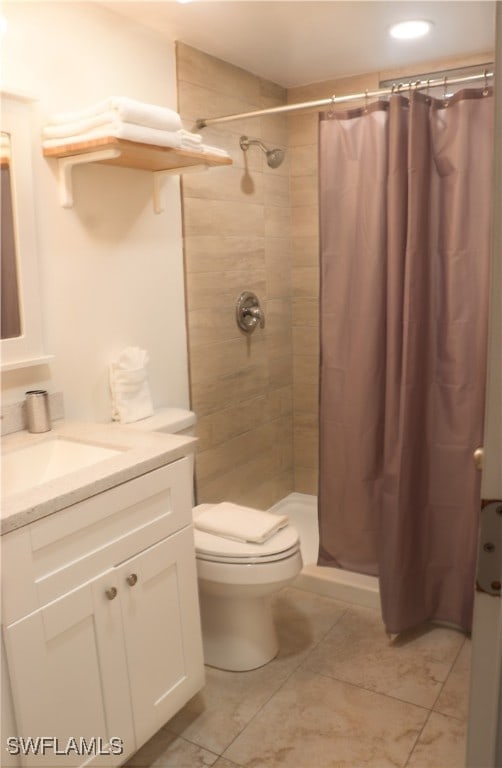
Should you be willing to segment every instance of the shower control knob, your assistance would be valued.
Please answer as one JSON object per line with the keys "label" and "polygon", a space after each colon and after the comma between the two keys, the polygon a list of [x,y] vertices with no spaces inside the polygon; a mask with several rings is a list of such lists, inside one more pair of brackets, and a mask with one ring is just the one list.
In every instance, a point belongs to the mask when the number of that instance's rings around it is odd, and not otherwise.
{"label": "shower control knob", "polygon": [[240,295],[236,303],[236,320],[239,328],[249,334],[253,332],[258,325],[263,329],[265,325],[265,317],[258,298],[255,294],[249,291],[243,291]]}

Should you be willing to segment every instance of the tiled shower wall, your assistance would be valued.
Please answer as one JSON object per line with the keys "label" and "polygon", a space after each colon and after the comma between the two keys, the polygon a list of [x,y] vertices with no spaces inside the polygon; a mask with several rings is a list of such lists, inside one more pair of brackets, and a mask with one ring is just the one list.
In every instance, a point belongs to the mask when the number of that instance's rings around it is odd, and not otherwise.
{"label": "tiled shower wall", "polygon": [[[242,134],[261,139],[268,147],[287,147],[287,117],[275,116],[214,126],[201,131],[204,142],[226,149],[231,154],[234,165],[182,176],[183,213],[191,404],[198,417],[197,433],[200,441],[196,461],[196,489],[198,502],[228,500],[265,509],[293,489],[293,418],[291,243],[289,179],[289,158],[277,169],[268,168],[262,150],[253,146],[245,155],[238,145]],[[179,109],[185,126],[192,129],[195,119],[285,104],[286,90],[183,44],[177,44],[177,60]],[[266,327],[246,336],[238,327],[235,318],[235,302],[244,289],[257,293],[266,317]]]}

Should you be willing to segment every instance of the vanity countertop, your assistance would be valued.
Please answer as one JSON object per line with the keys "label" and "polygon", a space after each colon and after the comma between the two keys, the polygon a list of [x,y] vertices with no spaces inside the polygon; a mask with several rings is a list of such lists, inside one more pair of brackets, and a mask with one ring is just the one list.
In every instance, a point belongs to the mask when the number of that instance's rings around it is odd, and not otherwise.
{"label": "vanity countertop", "polygon": [[1,535],[5,534],[122,483],[126,482],[194,452],[197,439],[190,437],[154,432],[145,432],[117,423],[102,424],[82,422],[57,421],[50,432],[38,434],[21,431],[2,438],[2,455],[50,440],[60,438],[118,450],[117,454],[32,487],[1,498]]}

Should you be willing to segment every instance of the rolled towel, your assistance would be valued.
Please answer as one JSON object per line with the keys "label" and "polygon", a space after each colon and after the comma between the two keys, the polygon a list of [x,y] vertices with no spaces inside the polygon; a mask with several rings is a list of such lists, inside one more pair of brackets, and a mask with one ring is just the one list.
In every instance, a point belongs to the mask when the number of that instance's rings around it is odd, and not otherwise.
{"label": "rolled towel", "polygon": [[112,397],[112,420],[124,423],[130,423],[153,415],[154,411],[151,400],[149,387],[145,368],[148,362],[148,356],[147,352],[136,347],[128,347],[120,355],[117,361],[110,365],[110,385]]}
{"label": "rolled towel", "polygon": [[238,541],[245,541],[255,543],[263,543],[289,523],[286,515],[278,515],[247,507],[234,504],[230,502],[222,502],[204,510],[194,517],[194,525],[196,529],[226,538]]}
{"label": "rolled towel", "polygon": [[42,147],[49,148],[63,146],[76,143],[90,141],[110,137],[151,145],[174,148],[181,148],[181,138],[178,132],[170,132],[137,125],[117,120],[113,122],[105,124],[86,132],[58,138],[47,138],[42,141]]}
{"label": "rolled towel", "polygon": [[173,109],[150,104],[127,97],[114,96],[98,102],[84,109],[75,112],[59,113],[51,117],[49,122],[53,125],[77,122],[91,118],[111,110],[115,111],[115,117],[121,120],[161,130],[174,131],[182,129],[182,123],[179,114]]}
{"label": "rolled towel", "polygon": [[183,129],[177,132],[180,137],[181,143],[181,148],[190,148],[197,149],[201,146],[202,142],[202,137],[198,134],[193,133]]}

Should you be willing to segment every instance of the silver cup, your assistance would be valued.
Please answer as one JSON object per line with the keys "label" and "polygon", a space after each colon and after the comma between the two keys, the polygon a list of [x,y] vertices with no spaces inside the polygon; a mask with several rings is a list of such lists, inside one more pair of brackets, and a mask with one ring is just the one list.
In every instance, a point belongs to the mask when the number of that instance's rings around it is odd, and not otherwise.
{"label": "silver cup", "polygon": [[26,392],[26,418],[28,431],[32,433],[39,433],[46,432],[51,430],[51,424],[49,406],[49,398],[47,390],[31,390]]}

